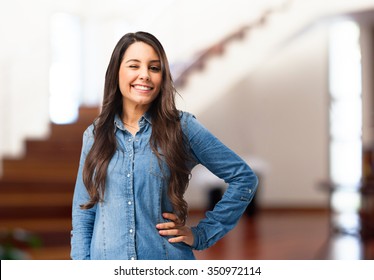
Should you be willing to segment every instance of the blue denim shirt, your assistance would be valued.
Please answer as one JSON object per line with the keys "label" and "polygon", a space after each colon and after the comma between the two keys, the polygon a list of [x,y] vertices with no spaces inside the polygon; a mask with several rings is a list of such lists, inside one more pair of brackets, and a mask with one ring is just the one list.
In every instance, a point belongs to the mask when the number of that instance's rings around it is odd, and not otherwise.
{"label": "blue denim shirt", "polygon": [[83,210],[78,206],[90,200],[82,179],[82,171],[86,156],[94,141],[92,125],[84,132],[82,150],[74,194],[72,212],[71,259],[194,259],[193,249],[201,250],[207,248],[215,243],[233,228],[254,196],[258,181],[256,175],[243,160],[223,144],[195,119],[194,115],[181,111],[181,119],[183,132],[187,136],[190,152],[197,164],[201,164],[227,183],[228,187],[223,197],[213,210],[206,213],[206,217],[197,224],[192,230],[195,242],[192,246],[182,243],[169,243],[168,238],[159,234],[155,224],[167,222],[161,215],[165,212],[174,212],[167,194],[167,166],[164,162],[160,168],[157,158],[153,153],[149,143],[152,127],[151,117],[146,113],[139,121],[139,131],[134,136],[126,130],[120,118],[116,117],[115,121],[117,144],[117,149],[109,164],[104,201],[97,204],[89,210]]}

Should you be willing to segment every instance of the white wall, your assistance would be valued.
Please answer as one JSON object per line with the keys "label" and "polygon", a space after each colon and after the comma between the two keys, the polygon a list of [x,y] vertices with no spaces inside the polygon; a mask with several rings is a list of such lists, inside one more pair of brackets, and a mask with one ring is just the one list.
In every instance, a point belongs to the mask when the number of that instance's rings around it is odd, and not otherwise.
{"label": "white wall", "polygon": [[[327,194],[318,188],[319,181],[328,178],[328,126],[327,51],[327,30],[323,25],[312,29],[298,37],[265,61],[258,69],[249,75],[234,87],[222,98],[202,113],[198,115],[198,119],[202,122],[225,143],[243,157],[248,158],[248,163],[258,170],[261,180],[258,196],[261,206],[270,207],[327,207]],[[199,186],[195,185],[193,191],[196,197]]]}
{"label": "white wall", "polygon": [[[22,153],[24,137],[42,137],[48,134],[48,109],[49,87],[48,80],[50,61],[50,16],[56,12],[67,12],[81,16],[85,33],[84,46],[83,101],[92,104],[100,102],[105,69],[114,44],[123,33],[140,29],[147,30],[157,35],[164,44],[172,63],[189,60],[199,50],[214,43],[228,33],[256,20],[267,7],[278,7],[282,1],[275,0],[252,2],[242,0],[233,6],[231,1],[186,1],[165,0],[161,2],[151,1],[109,0],[104,4],[99,0],[0,0],[0,70],[6,79],[0,87],[2,119],[0,121],[0,136],[1,140],[0,159],[4,153],[12,155]],[[307,23],[322,15],[374,6],[374,0],[314,1],[295,0],[285,11],[276,12],[266,24],[267,29],[262,27],[258,30],[250,33],[252,39],[245,42],[254,47],[250,51],[251,55],[242,66],[254,65],[251,69],[256,68],[263,55],[279,41],[285,38]],[[229,78],[206,86],[206,78],[214,79],[216,73],[211,74],[212,68],[222,69],[222,61],[232,66],[240,56],[243,48],[234,44],[228,47],[235,56],[227,56],[220,61],[211,60],[204,74],[196,73],[202,78],[196,82],[192,77],[191,90],[183,89],[186,100],[193,100],[186,107],[197,112],[196,105],[204,110],[205,103],[209,106],[210,101],[225,94],[237,77],[242,78],[242,73],[234,73],[228,69],[227,75],[232,74]],[[196,93],[204,88],[206,99],[203,103]],[[214,8],[214,13],[209,12]]]}
{"label": "white wall", "polygon": [[2,78],[0,88],[1,103],[0,132],[1,143],[0,158],[4,155],[20,155],[23,151],[23,139],[28,138],[39,138],[48,134],[49,115],[48,111],[49,97],[49,84],[48,80],[50,63],[50,28],[49,24],[51,15],[56,11],[62,10],[76,13],[80,3],[72,5],[73,1],[59,1],[35,0],[31,1],[15,0],[13,1],[1,1],[0,6],[0,70]]}
{"label": "white wall", "polygon": [[[191,91],[182,90],[188,103],[189,95],[193,96],[194,104],[187,104],[187,108],[201,104],[201,96],[208,96],[204,110],[196,110],[201,121],[228,145],[245,158],[249,156],[249,164],[264,170],[259,195],[263,205],[293,205],[312,206],[325,205],[325,195],[317,189],[318,180],[327,178],[328,170],[327,129],[327,32],[321,27],[313,28],[279,50],[279,43],[299,29],[298,22],[311,22],[321,15],[363,7],[373,7],[374,1],[365,0],[313,1],[295,0],[289,14],[278,14],[263,28],[252,33],[243,46],[239,43],[229,46],[227,53],[234,55],[211,60],[203,72],[195,74],[199,77],[198,83],[190,84]],[[232,5],[213,6],[217,13],[197,12],[191,2],[167,1],[164,12],[141,0],[144,10],[135,5],[128,6],[131,1],[114,0],[104,5],[98,0],[16,0],[10,1],[0,0],[0,105],[0,160],[3,154],[22,154],[24,137],[42,137],[48,133],[48,107],[49,89],[48,80],[50,59],[49,40],[49,20],[52,13],[64,11],[81,15],[86,32],[84,62],[87,70],[84,74],[84,99],[94,103],[100,93],[103,76],[110,54],[119,35],[138,27],[155,33],[161,40],[173,60],[184,60],[194,53],[192,47],[209,45],[224,35],[220,24],[226,26],[225,32],[236,29],[237,25],[246,23],[246,13],[240,13],[236,22],[228,24],[219,15],[227,16],[226,9]],[[238,7],[243,11],[252,8],[251,4],[236,5],[231,13],[236,14]],[[239,73],[234,71],[239,62],[248,72]],[[204,34],[209,34],[209,41],[205,40]],[[200,191],[192,186],[191,192]],[[277,33],[282,38],[273,39]],[[208,2],[204,7],[211,10]],[[155,18],[152,12],[158,13]]]}
{"label": "white wall", "polygon": [[154,33],[163,43],[171,61],[189,61],[195,53],[221,39],[225,35],[260,16],[263,10],[269,7],[278,6],[281,1],[275,0],[252,2],[241,0],[232,5],[231,1],[179,1],[171,0],[157,1],[143,0],[139,1],[123,0],[109,0],[105,2],[98,0],[16,0],[12,1],[0,0],[0,71],[5,72],[6,82],[0,86],[1,103],[0,109],[4,118],[0,120],[0,136],[1,140],[0,159],[4,155],[20,155],[23,151],[23,142],[25,138],[39,138],[48,135],[49,114],[48,110],[49,98],[49,70],[51,57],[50,42],[50,18],[56,12],[66,12],[81,16],[84,32],[83,82],[82,102],[89,104],[100,104],[105,70],[112,50],[120,35],[130,31],[145,30]]}

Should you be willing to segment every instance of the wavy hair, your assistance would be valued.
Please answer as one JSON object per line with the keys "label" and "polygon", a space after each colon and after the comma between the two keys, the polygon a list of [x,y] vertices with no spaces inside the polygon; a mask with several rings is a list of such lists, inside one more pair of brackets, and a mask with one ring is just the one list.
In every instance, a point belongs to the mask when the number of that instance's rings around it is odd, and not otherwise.
{"label": "wavy hair", "polygon": [[190,172],[187,165],[190,159],[186,149],[186,144],[182,130],[179,113],[175,105],[175,96],[176,92],[171,75],[168,61],[164,49],[156,37],[146,32],[127,33],[122,37],[114,48],[105,76],[104,94],[101,112],[94,123],[94,143],[86,158],[83,170],[83,181],[91,199],[86,204],[81,205],[81,209],[90,209],[97,203],[103,201],[108,166],[117,146],[115,135],[114,119],[116,114],[122,114],[122,95],[119,88],[119,69],[124,55],[128,47],[135,42],[143,42],[151,46],[157,53],[161,61],[162,81],[160,92],[149,109],[152,119],[152,131],[150,142],[151,148],[158,158],[159,163],[164,159],[170,170],[170,175],[168,183],[168,195],[180,223],[184,225],[187,215],[187,204],[183,197],[188,184]]}

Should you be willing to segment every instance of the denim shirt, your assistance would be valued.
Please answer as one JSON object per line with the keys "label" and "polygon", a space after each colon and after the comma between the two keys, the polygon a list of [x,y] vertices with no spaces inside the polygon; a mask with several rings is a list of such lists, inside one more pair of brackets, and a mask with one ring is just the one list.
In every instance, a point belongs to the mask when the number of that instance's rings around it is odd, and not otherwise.
{"label": "denim shirt", "polygon": [[195,226],[191,228],[194,236],[194,244],[190,246],[184,243],[168,243],[168,236],[161,236],[156,228],[157,223],[169,222],[161,216],[163,212],[173,212],[173,208],[167,194],[168,178],[168,169],[166,163],[162,162],[160,167],[157,157],[152,151],[149,143],[152,129],[152,124],[150,116],[147,112],[139,121],[139,130],[135,136],[126,130],[118,115],[115,119],[115,134],[117,141],[117,148],[109,164],[106,182],[106,188],[103,201],[96,204],[93,208],[86,210],[80,209],[79,205],[88,202],[89,197],[82,179],[82,171],[86,156],[92,146],[94,140],[92,124],[84,133],[82,149],[79,168],[74,192],[72,213],[71,254],[71,259],[195,259],[193,249],[200,250],[210,247],[234,227],[253,197],[258,183],[256,175],[244,161],[215,137],[190,114],[185,112],[181,112],[181,123],[183,132],[188,139],[189,151],[196,162],[190,168],[197,164],[202,164],[217,176],[226,182],[228,186],[222,198],[216,205],[214,210],[206,213],[206,217]]}

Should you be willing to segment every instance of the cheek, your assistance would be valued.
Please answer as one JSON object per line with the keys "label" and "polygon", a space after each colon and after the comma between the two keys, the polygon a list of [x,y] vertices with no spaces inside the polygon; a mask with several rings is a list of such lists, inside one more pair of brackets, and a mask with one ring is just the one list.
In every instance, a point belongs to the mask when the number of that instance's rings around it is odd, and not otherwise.
{"label": "cheek", "polygon": [[119,81],[119,85],[118,85],[120,90],[122,94],[122,95],[129,90],[126,89],[128,88],[127,83],[120,78]]}
{"label": "cheek", "polygon": [[131,76],[126,73],[120,70],[118,79],[119,79],[118,84],[121,91],[122,92],[124,90],[128,91],[129,88],[132,81]]}
{"label": "cheek", "polygon": [[158,90],[158,92],[160,91],[162,82],[162,77],[158,77],[152,82],[154,82],[154,86],[155,84]]}

